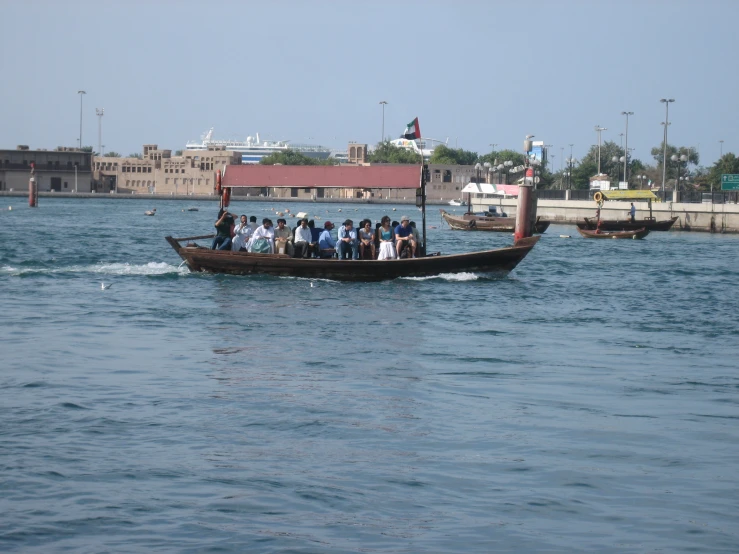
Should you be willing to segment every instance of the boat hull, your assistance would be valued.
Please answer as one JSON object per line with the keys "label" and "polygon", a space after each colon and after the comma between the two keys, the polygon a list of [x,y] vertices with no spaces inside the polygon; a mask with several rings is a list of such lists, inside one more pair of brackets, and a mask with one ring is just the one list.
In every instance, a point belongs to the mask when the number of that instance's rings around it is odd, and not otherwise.
{"label": "boat hull", "polygon": [[[466,214],[460,217],[452,215],[441,209],[441,214],[443,218],[453,230],[506,232],[513,233],[515,229],[515,218],[511,217],[492,217],[478,216]],[[550,221],[537,217],[534,227],[534,233],[544,233],[550,225]]]}
{"label": "boat hull", "polygon": [[185,262],[191,271],[241,275],[265,275],[366,282],[389,280],[404,277],[429,277],[442,274],[468,272],[505,274],[514,269],[535,245],[540,237],[532,237],[520,240],[514,246],[495,250],[449,255],[435,255],[418,258],[391,260],[353,260],[292,258],[288,256],[214,250],[198,246],[182,246],[177,238],[166,237],[167,241]]}
{"label": "boat hull", "polygon": [[593,230],[580,229],[578,226],[578,231],[583,237],[597,239],[641,239],[647,236],[651,232],[647,229],[643,228],[637,230],[627,231],[611,231],[597,232]]}
{"label": "boat hull", "polygon": [[[679,217],[675,216],[667,220],[663,220],[659,221],[646,219],[647,220],[637,220],[633,222],[630,220],[601,220],[600,229],[604,231],[630,231],[644,228],[650,231],[669,231]],[[577,227],[581,229],[595,230],[597,223],[597,219],[585,218],[584,220],[576,223]]]}

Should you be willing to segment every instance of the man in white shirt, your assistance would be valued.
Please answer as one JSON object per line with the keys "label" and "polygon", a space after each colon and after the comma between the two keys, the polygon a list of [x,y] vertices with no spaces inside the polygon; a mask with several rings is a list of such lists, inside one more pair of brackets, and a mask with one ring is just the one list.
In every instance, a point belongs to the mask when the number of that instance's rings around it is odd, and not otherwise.
{"label": "man in white shirt", "polygon": [[315,245],[312,241],[312,235],[311,230],[308,226],[308,221],[306,217],[300,221],[300,225],[295,229],[294,250],[294,257],[308,258]]}
{"label": "man in white shirt", "polygon": [[254,231],[249,242],[248,249],[249,252],[262,253],[274,253],[274,230],[272,226],[272,221],[268,218],[263,219],[263,224]]}
{"label": "man in white shirt", "polygon": [[232,250],[235,251],[246,250],[246,246],[253,231],[252,227],[248,224],[246,215],[240,215],[240,222],[234,229],[234,236],[232,240]]}

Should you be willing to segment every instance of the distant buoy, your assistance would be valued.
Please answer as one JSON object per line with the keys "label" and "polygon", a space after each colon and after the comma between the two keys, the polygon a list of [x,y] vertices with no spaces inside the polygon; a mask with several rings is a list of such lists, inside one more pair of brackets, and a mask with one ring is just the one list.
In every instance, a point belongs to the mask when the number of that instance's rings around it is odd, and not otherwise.
{"label": "distant buoy", "polygon": [[339,207],[338,212],[342,212],[342,209],[340,208]]}
{"label": "distant buoy", "polygon": [[392,211],[396,211],[396,208],[393,208]]}
{"label": "distant buoy", "polygon": [[8,209],[10,211],[12,211],[12,206],[9,206]]}
{"label": "distant buoy", "polygon": [[560,235],[560,238],[571,238],[571,236],[569,235]]}

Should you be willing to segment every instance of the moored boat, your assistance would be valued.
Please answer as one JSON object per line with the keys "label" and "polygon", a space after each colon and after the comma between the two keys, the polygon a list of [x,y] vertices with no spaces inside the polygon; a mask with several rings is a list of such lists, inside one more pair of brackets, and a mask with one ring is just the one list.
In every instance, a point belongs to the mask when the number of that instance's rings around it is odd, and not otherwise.
{"label": "moored boat", "polygon": [[650,231],[644,227],[636,230],[620,231],[607,231],[582,229],[578,227],[578,231],[584,238],[605,239],[641,239],[647,236]]}
{"label": "moored boat", "polygon": [[[508,232],[514,232],[516,217],[498,217],[470,214],[468,213],[461,216],[454,216],[442,209],[440,211],[443,218],[453,230]],[[537,217],[534,224],[534,233],[544,233],[550,225],[550,221]]]}
{"label": "moored boat", "polygon": [[[604,231],[629,231],[644,228],[650,231],[668,231],[678,219],[678,215],[669,219],[658,221],[652,218],[641,219],[633,221],[629,220],[600,220],[600,229]],[[575,223],[579,229],[595,230],[598,223],[597,218],[584,218],[584,221]]]}

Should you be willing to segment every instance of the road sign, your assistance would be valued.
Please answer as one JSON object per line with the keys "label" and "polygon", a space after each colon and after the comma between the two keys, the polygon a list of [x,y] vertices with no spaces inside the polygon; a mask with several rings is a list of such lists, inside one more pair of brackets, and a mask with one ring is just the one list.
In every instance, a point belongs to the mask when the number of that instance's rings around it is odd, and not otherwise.
{"label": "road sign", "polygon": [[721,191],[739,191],[739,174],[722,174],[721,179]]}

